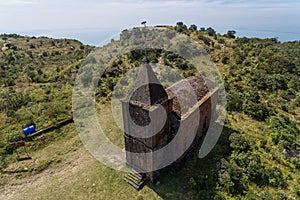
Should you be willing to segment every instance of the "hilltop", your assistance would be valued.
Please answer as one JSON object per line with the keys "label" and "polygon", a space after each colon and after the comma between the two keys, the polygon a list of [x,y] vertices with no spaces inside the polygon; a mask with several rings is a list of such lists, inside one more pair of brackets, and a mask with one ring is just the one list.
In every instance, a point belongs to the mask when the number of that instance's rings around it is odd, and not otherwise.
{"label": "hilltop", "polygon": [[[78,41],[67,39],[55,39],[43,37],[28,37],[11,34],[0,35],[0,134],[0,198],[23,199],[149,199],[297,199],[300,195],[300,160],[296,158],[286,159],[283,150],[286,145],[300,152],[300,87],[299,83],[300,67],[299,53],[300,41],[282,43],[273,38],[266,39],[252,38],[236,38],[233,29],[224,35],[219,34],[212,28],[198,28],[195,24],[188,27],[180,22],[169,28],[188,35],[204,47],[218,68],[225,82],[227,101],[227,114],[225,127],[218,143],[210,154],[202,160],[198,159],[196,153],[188,161],[182,170],[178,171],[167,169],[161,176],[159,185],[148,185],[138,193],[121,179],[125,174],[108,168],[92,158],[84,148],[76,132],[74,124],[70,124],[27,142],[26,146],[32,159],[20,162],[16,162],[16,156],[10,147],[10,143],[25,139],[20,130],[33,122],[40,129],[55,124],[71,115],[72,90],[78,70],[86,57],[95,47],[85,45]],[[96,93],[98,110],[105,119],[105,129],[109,130],[109,137],[117,144],[122,146],[122,134],[111,122],[109,104],[113,88],[121,74],[143,62],[143,52],[128,52],[110,65],[98,86]],[[183,58],[157,50],[151,50],[150,62],[166,64],[177,70],[185,77],[198,73]]]}

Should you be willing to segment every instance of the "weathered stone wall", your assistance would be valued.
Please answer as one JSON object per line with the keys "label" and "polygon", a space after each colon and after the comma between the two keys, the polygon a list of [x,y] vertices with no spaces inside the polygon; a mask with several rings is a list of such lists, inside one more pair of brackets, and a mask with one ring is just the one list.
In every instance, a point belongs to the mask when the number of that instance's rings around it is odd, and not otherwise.
{"label": "weathered stone wall", "polygon": [[[125,134],[124,132],[125,148],[126,152],[139,153],[147,153],[158,149],[166,145],[166,139],[170,131],[170,123],[169,116],[170,110],[172,106],[172,100],[166,100],[160,105],[156,105],[145,107],[140,106],[130,103],[126,102],[122,102],[123,116],[124,126]],[[127,161],[127,165],[139,171],[149,171],[153,163],[155,158],[151,158],[147,159],[144,155],[134,155],[127,153],[126,156]],[[150,122],[149,124],[142,122],[138,124],[134,125],[135,121],[134,120],[130,121],[133,117],[131,116],[140,117],[136,119],[141,121],[145,119],[145,115],[148,115]],[[140,133],[142,136],[153,135],[151,137],[141,138],[135,136]],[[165,115],[165,120],[166,121],[162,120],[162,115]],[[133,116],[131,112],[136,112]],[[143,130],[146,133],[139,132]],[[125,112],[127,108],[129,112]],[[144,125],[149,127],[146,128],[145,129]],[[139,125],[139,128],[135,126]]]}
{"label": "weathered stone wall", "polygon": [[[206,100],[208,101],[203,102],[200,106],[183,118],[181,119],[175,116],[171,117],[172,121],[172,131],[176,131],[177,130],[176,136],[174,137],[179,137],[176,150],[176,155],[181,155],[178,159],[174,159],[177,161],[175,162],[181,162],[189,152],[200,139],[206,132],[209,126],[211,118],[211,109],[212,103],[210,98]],[[177,128],[180,127],[179,129]]]}
{"label": "weathered stone wall", "polygon": [[[208,130],[217,101],[218,96],[216,90],[209,92],[204,80],[198,77],[190,77],[185,83],[189,84],[190,89],[186,89],[184,85],[176,83],[173,89],[167,89],[169,99],[163,101],[158,105],[147,106],[141,103],[127,101],[122,102],[124,126],[125,132],[125,144],[127,164],[138,171],[150,171],[155,162],[161,162],[165,158],[172,159],[181,165],[194,146]],[[171,150],[163,152],[165,154],[159,154],[160,158],[150,157],[146,158],[146,156],[138,153],[148,153],[153,152],[166,146],[171,144]],[[153,135],[147,138],[136,137],[137,134]],[[189,95],[190,91],[194,93],[194,99],[190,100]],[[158,171],[147,174],[151,177],[158,173]],[[144,129],[137,128],[135,124],[142,127],[149,126]],[[184,103],[178,101],[178,94]],[[166,114],[166,121],[162,118]],[[127,152],[132,152],[137,154],[130,154]],[[142,129],[145,133],[141,132]]]}

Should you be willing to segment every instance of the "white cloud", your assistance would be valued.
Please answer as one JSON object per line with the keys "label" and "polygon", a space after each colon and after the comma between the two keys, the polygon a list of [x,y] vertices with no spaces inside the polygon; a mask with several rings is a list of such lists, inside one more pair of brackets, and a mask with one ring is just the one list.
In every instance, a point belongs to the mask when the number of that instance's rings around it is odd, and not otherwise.
{"label": "white cloud", "polygon": [[21,5],[19,6],[30,5],[37,4],[40,2],[37,0],[8,0],[10,1],[4,0],[0,0],[0,6],[12,6]]}

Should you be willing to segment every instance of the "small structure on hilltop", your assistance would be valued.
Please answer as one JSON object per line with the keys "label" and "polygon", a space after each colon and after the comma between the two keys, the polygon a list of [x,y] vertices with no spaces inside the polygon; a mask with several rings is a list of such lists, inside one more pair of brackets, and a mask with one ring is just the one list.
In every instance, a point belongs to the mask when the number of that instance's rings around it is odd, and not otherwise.
{"label": "small structure on hilltop", "polygon": [[[158,167],[161,169],[158,165],[165,161],[172,160],[172,165],[176,167],[180,167],[191,152],[194,146],[207,131],[216,106],[218,95],[218,87],[214,83],[199,76],[193,76],[182,80],[165,89],[160,83],[149,64],[145,63],[138,75],[133,87],[126,98],[122,100],[122,104],[126,158],[127,165],[132,169],[126,180],[137,189],[140,189],[147,178],[152,182],[156,182],[159,175]],[[155,152],[172,145],[171,150],[164,151],[158,156]],[[175,137],[177,142],[174,144],[171,144]]]}

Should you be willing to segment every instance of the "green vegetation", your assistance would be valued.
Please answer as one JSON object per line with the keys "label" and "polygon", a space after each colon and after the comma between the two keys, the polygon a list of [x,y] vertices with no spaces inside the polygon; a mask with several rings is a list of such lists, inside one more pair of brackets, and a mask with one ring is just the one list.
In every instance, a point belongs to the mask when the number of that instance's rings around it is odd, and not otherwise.
{"label": "green vegetation", "polygon": [[[17,198],[24,199],[37,195],[42,199],[152,199],[300,199],[300,161],[296,158],[286,159],[283,150],[284,146],[289,146],[300,152],[300,61],[299,57],[300,41],[282,43],[273,38],[266,39],[252,38],[236,38],[234,29],[223,35],[219,34],[212,28],[199,28],[194,24],[188,28],[183,22],[178,22],[175,27],[170,27],[178,32],[189,35],[206,49],[216,64],[225,82],[228,110],[225,127],[218,143],[210,154],[204,159],[198,159],[196,150],[180,172],[168,168],[163,171],[158,185],[149,184],[141,191],[137,192],[121,179],[124,174],[107,168],[92,158],[84,149],[76,133],[74,125],[71,124],[28,142],[27,146],[33,161],[16,162],[15,155],[10,147],[9,143],[23,139],[21,129],[34,122],[39,129],[53,124],[71,115],[71,93],[75,78],[82,62],[93,48],[74,40],[25,37],[12,34],[0,35],[0,71],[0,183],[0,189],[5,188],[8,192],[13,191],[3,185],[12,185],[19,181],[25,186],[26,181],[33,182],[33,186],[27,186]],[[140,65],[144,59],[144,52],[137,50],[127,53],[110,64],[98,85],[96,92],[98,107],[97,111],[103,116],[109,116],[109,104],[113,89],[122,74],[132,68]],[[148,58],[151,63],[161,63],[179,71],[185,78],[196,73],[196,69],[182,58],[174,54],[160,50],[148,50]],[[122,137],[107,117],[107,129],[110,133],[109,137],[121,147]],[[37,177],[48,177],[38,182],[33,181]],[[46,185],[39,188],[39,184]]]}
{"label": "green vegetation", "polygon": [[25,37],[14,34],[0,35],[0,47],[3,47],[0,52],[0,115],[0,130],[1,128],[0,143],[1,160],[0,170],[10,162],[12,151],[9,144],[13,142],[23,139],[22,129],[33,123],[40,129],[44,128],[66,118],[71,115],[71,102],[72,86],[75,80],[76,74],[80,66],[82,61],[93,48],[85,45],[77,41],[64,39],[60,40],[51,39],[43,37],[39,38],[33,37]]}

